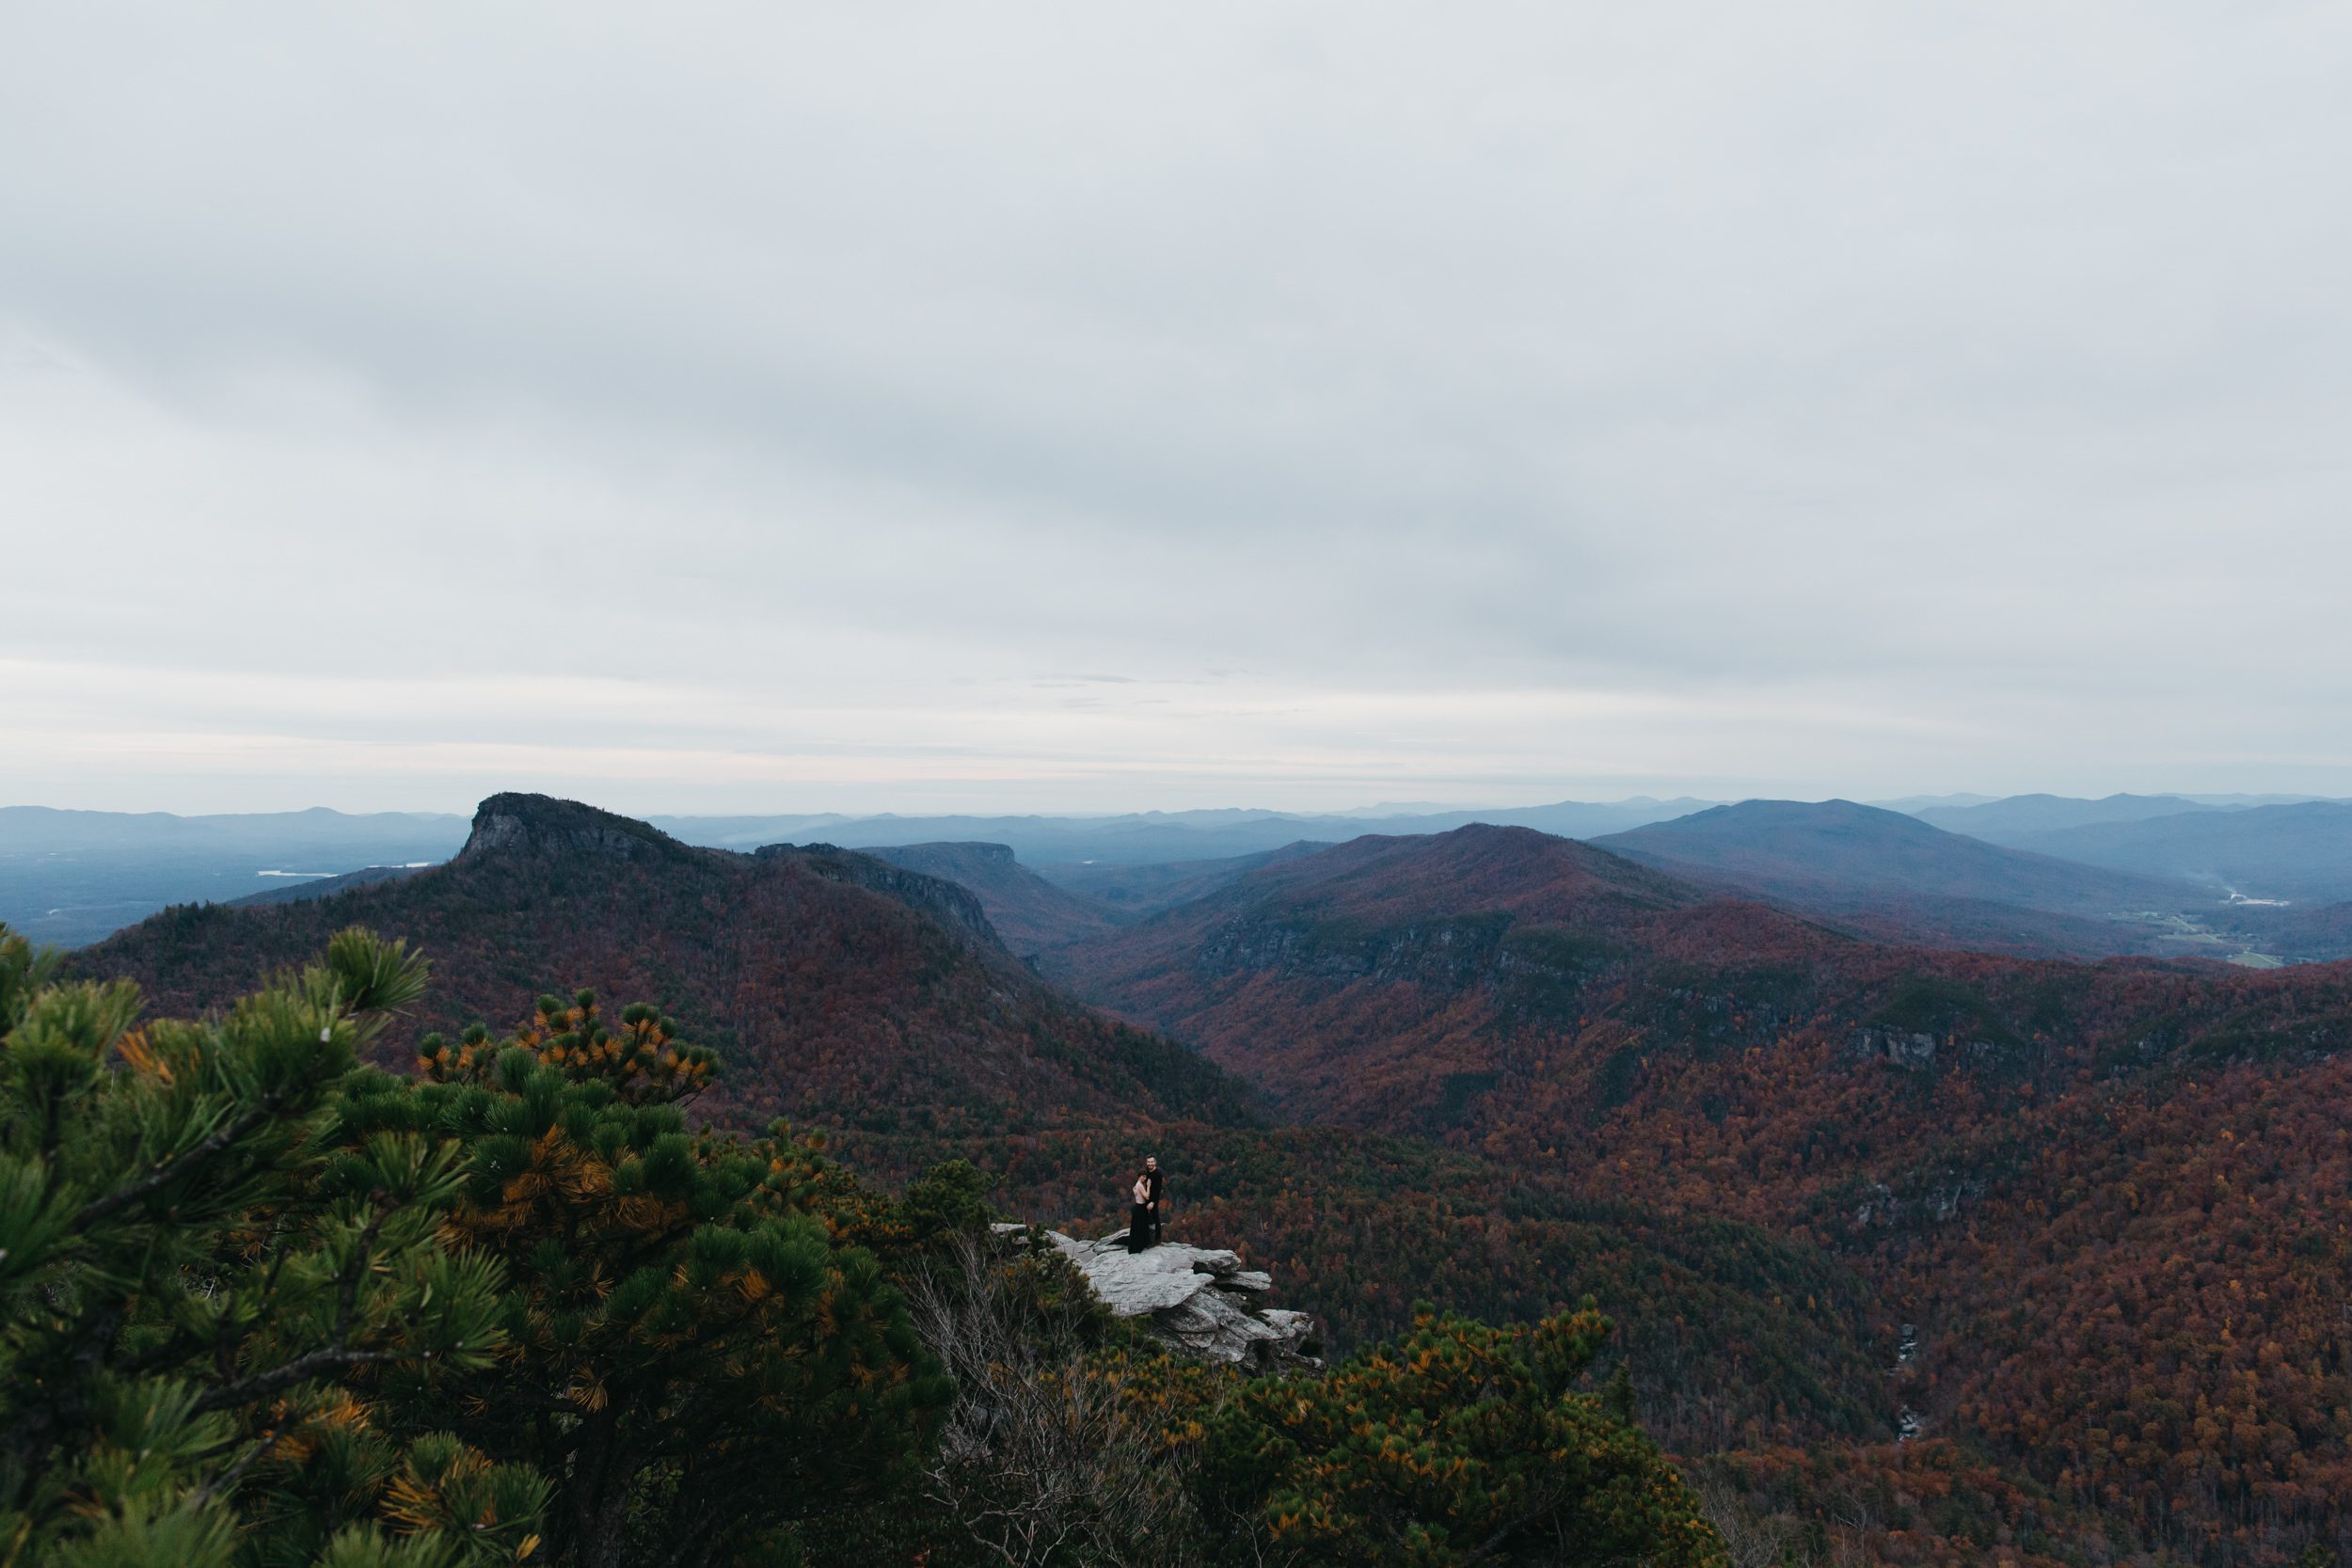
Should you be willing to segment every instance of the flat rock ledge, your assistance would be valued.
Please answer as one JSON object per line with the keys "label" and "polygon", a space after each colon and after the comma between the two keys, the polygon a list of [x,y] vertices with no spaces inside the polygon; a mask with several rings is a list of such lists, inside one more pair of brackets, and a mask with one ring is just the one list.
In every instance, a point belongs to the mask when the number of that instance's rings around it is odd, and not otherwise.
{"label": "flat rock ledge", "polygon": [[[1311,1313],[1260,1307],[1250,1298],[1272,1288],[1269,1274],[1246,1269],[1236,1253],[1166,1242],[1136,1254],[1126,1248],[1127,1230],[1121,1229],[1098,1241],[1085,1242],[1053,1230],[1041,1232],[1049,1243],[1074,1265],[1116,1317],[1148,1319],[1151,1329],[1178,1347],[1205,1359],[1266,1368],[1320,1369],[1322,1362],[1300,1348],[1317,1333]],[[1020,1244],[1029,1227],[1001,1223],[993,1230]]]}

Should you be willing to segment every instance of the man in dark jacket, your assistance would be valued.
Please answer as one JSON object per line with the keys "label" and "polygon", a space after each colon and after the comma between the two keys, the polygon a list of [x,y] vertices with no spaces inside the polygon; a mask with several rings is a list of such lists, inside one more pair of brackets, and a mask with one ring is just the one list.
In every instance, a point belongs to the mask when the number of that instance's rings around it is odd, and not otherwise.
{"label": "man in dark jacket", "polygon": [[1150,1244],[1158,1245],[1162,1240],[1163,1198],[1163,1175],[1155,1157],[1148,1157],[1144,1176],[1146,1185],[1150,1229]]}

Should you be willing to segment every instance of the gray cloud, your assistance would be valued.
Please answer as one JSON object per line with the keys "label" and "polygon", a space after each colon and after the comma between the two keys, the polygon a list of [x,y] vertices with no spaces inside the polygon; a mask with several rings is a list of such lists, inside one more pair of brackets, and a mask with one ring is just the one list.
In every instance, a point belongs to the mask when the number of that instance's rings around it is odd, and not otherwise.
{"label": "gray cloud", "polygon": [[2159,787],[2352,789],[2345,621],[2352,311],[2337,275],[2352,236],[2350,24],[2334,7],[1511,7],[985,8],[240,8],[235,25],[161,5],[16,9],[0,30],[0,504],[23,582],[0,639],[0,795],[65,804],[452,804],[513,783],[648,809],[1358,803],[1390,797]]}

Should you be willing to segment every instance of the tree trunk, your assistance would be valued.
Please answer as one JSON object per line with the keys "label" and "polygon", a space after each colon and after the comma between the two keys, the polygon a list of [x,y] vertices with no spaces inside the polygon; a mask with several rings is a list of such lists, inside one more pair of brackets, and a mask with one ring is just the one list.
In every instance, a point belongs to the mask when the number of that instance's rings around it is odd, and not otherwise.
{"label": "tree trunk", "polygon": [[578,1568],[624,1568],[628,1496],[637,1467],[621,1450],[617,1418],[610,1408],[585,1418],[574,1433],[569,1469],[571,1559]]}

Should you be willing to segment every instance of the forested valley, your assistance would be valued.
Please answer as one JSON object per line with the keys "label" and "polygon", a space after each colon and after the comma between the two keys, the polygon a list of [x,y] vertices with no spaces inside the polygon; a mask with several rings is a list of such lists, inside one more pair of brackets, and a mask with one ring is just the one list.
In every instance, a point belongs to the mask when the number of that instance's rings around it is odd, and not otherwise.
{"label": "forested valley", "polygon": [[[6,1561],[1057,1561],[2330,1563],[2352,1529],[2352,1376],[2344,1364],[2352,981],[2342,965],[2252,973],[2154,959],[2068,963],[1884,945],[1524,828],[1367,839],[1263,867],[1205,897],[1021,962],[966,889],[846,850],[701,850],[588,807],[500,796],[449,866],[310,902],[169,910],[67,962],[8,947],[7,1297]],[[964,1253],[992,1217],[1104,1234],[1142,1156],[1168,1166],[1184,1240],[1236,1248],[1326,1324],[1330,1372],[1307,1379],[1204,1369],[1094,1313],[1043,1263],[998,1259],[980,1291]],[[1108,1513],[1004,1495],[1004,1457],[948,1451],[960,1397],[915,1322],[941,1292],[1011,1314],[1089,1432],[1083,1492]]]}

